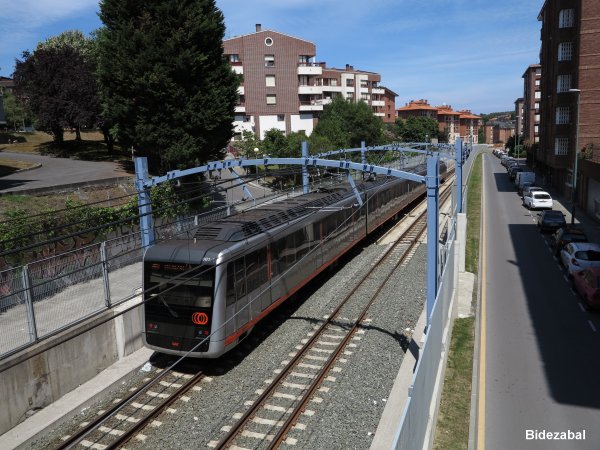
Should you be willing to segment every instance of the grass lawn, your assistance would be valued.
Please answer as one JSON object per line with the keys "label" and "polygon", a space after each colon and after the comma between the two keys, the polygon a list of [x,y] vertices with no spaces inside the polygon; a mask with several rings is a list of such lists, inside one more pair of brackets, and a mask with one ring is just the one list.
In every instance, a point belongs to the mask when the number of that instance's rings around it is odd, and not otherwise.
{"label": "grass lawn", "polygon": [[0,159],[0,177],[3,176],[8,175],[16,171],[31,168],[36,166],[36,164],[17,160],[9,159]]}
{"label": "grass lawn", "polygon": [[[434,449],[439,450],[467,449],[468,445],[471,396],[471,389],[474,349],[475,317],[456,318],[454,326],[448,356],[448,360],[441,399],[434,443]],[[481,186],[482,154],[478,154],[468,181],[467,208],[467,230],[466,259],[465,264],[467,272],[478,273],[481,211]]]}

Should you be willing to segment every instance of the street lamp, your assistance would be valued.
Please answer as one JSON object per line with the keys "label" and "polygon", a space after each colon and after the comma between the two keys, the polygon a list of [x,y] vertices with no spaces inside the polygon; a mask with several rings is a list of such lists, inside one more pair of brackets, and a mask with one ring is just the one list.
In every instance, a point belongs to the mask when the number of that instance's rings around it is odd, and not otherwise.
{"label": "street lamp", "polygon": [[575,133],[574,162],[572,180],[572,200],[571,221],[571,225],[574,225],[576,204],[577,172],[578,174],[578,160],[579,138],[579,122],[580,96],[581,90],[573,88],[568,91],[577,94],[576,120],[575,122]]}

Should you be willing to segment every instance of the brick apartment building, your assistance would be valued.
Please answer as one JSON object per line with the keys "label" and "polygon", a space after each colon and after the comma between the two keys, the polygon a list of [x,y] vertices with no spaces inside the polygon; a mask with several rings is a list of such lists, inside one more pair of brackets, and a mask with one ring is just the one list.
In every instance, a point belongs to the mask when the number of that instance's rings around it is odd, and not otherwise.
{"label": "brick apartment building", "polygon": [[[541,129],[539,147],[536,160],[539,170],[546,175],[549,182],[564,193],[573,195],[574,183],[577,187],[575,194],[577,203],[589,213],[600,219],[600,107],[600,10],[600,0],[546,0],[537,19],[542,22],[540,61],[542,76],[541,80],[540,123]],[[579,168],[574,178],[574,168]]]}
{"label": "brick apartment building", "polygon": [[535,143],[539,143],[540,123],[541,80],[541,67],[539,64],[529,65],[522,77],[524,82],[523,126],[518,135],[522,135],[526,146],[530,147]]}
{"label": "brick apartment building", "polygon": [[478,135],[481,124],[481,117],[474,115],[470,110],[454,111],[450,105],[434,106],[429,105],[428,101],[424,99],[412,100],[403,107],[396,109],[396,117],[406,119],[411,116],[432,118],[437,120],[440,135],[444,137],[447,142],[453,144],[459,136],[465,142],[478,143]]}
{"label": "brick apartment building", "polygon": [[515,124],[515,132],[517,136],[523,135],[523,131],[524,119],[523,115],[524,111],[524,98],[518,98],[515,102],[515,115],[516,119]]}
{"label": "brick apartment building", "polygon": [[234,140],[244,131],[254,132],[258,138],[263,139],[266,131],[275,128],[287,134],[291,132],[303,132],[307,135],[311,134],[325,105],[337,96],[354,101],[364,100],[382,120],[393,122],[396,93],[379,85],[382,77],[376,73],[356,70],[348,64],[344,69],[327,68],[325,63],[315,63],[316,47],[314,43],[271,30],[263,30],[258,23],[254,33],[227,39],[223,42],[224,52],[236,73],[242,75],[243,80],[239,88],[239,101],[235,109]]}

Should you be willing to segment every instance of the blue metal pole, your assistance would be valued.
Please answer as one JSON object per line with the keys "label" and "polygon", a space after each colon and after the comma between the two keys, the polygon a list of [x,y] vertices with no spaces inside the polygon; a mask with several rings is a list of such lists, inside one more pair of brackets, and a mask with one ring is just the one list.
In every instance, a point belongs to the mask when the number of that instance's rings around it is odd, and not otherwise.
{"label": "blue metal pole", "polygon": [[361,141],[361,149],[360,147],[361,155],[361,161],[364,166],[366,163],[366,145],[365,141]]}
{"label": "blue metal pole", "polygon": [[427,325],[428,331],[430,324],[432,311],[435,303],[438,287],[438,263],[439,209],[439,155],[429,155],[427,158],[427,173],[426,177],[427,197],[427,291],[426,295]]}
{"label": "blue metal pole", "polygon": [[308,164],[308,141],[302,141],[301,146],[302,158],[306,159],[305,160],[302,166],[303,188],[303,193],[308,195],[309,191],[309,181],[307,164]]}
{"label": "blue metal pole", "polygon": [[145,186],[145,182],[149,178],[147,157],[137,157],[134,159],[136,178],[136,187],[138,194],[138,205],[140,217],[140,228],[142,244],[144,248],[150,246],[154,241],[154,232],[151,201],[149,193]]}
{"label": "blue metal pole", "polygon": [[462,142],[460,138],[456,139],[455,146],[455,162],[456,170],[455,168],[456,178],[456,193],[457,209],[457,213],[463,213],[463,188],[462,190],[463,182],[462,170],[463,164],[463,153]]}

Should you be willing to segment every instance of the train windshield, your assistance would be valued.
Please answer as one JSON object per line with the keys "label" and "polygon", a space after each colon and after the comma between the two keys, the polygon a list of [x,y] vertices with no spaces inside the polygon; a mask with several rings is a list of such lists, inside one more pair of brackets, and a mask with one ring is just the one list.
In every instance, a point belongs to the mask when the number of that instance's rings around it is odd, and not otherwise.
{"label": "train windshield", "polygon": [[207,308],[211,307],[213,297],[214,275],[214,266],[194,266],[187,264],[161,263],[147,263],[146,270],[146,284],[145,289],[147,297],[167,305],[174,305]]}

